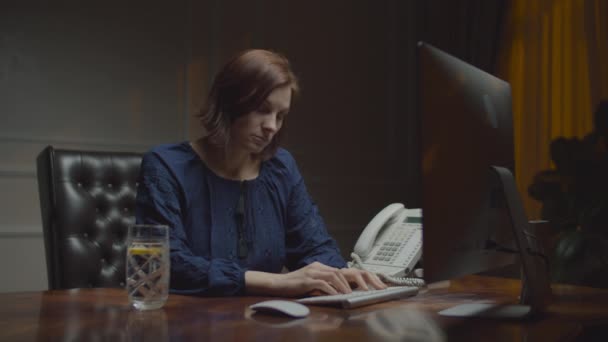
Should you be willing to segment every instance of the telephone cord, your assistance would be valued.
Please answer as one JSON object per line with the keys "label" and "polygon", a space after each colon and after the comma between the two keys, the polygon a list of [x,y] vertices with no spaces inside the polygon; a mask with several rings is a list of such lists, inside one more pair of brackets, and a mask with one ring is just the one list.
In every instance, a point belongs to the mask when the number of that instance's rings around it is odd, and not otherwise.
{"label": "telephone cord", "polygon": [[407,277],[394,277],[386,274],[374,272],[367,270],[363,263],[361,259],[355,252],[351,253],[351,257],[353,261],[347,263],[347,265],[350,269],[352,267],[368,271],[374,273],[384,281],[391,284],[405,286],[423,287],[426,285],[423,279]]}

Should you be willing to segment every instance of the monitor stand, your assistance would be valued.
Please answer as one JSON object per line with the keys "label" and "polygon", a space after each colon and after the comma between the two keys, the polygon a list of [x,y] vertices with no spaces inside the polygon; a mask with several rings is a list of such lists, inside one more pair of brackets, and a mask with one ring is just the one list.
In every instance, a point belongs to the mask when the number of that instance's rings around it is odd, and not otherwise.
{"label": "monitor stand", "polygon": [[457,317],[486,317],[508,319],[522,319],[543,311],[550,302],[551,296],[547,261],[541,257],[542,250],[531,229],[518,193],[513,175],[508,168],[492,166],[491,170],[497,175],[503,190],[511,220],[514,237],[522,268],[520,303],[511,305],[500,305],[492,303],[476,303],[459,305],[439,312],[439,315]]}

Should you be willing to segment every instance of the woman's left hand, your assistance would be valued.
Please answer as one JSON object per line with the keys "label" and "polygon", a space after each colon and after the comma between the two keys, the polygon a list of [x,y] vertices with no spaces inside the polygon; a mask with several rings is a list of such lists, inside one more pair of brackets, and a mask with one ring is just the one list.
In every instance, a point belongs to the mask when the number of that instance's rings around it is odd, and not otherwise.
{"label": "woman's left hand", "polygon": [[368,271],[363,270],[355,268],[343,268],[339,270],[339,271],[349,283],[352,288],[352,284],[356,285],[355,287],[360,290],[370,290],[369,286],[371,285],[372,289],[384,289],[388,286],[382,282],[376,275]]}

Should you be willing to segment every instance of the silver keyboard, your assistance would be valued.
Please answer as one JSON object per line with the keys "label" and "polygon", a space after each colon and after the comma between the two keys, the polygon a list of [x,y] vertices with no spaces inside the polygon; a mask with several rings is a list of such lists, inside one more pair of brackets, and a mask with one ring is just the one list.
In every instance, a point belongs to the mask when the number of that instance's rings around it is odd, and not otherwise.
{"label": "silver keyboard", "polygon": [[418,287],[404,286],[395,286],[380,290],[357,291],[347,294],[316,296],[299,299],[296,301],[303,304],[337,306],[348,309],[401,298],[413,296],[417,294],[419,289]]}

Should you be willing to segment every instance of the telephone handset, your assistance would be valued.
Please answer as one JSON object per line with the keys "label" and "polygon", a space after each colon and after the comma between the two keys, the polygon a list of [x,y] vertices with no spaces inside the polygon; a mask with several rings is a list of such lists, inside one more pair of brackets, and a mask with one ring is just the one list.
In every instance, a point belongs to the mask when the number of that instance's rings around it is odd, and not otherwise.
{"label": "telephone handset", "polygon": [[377,274],[386,281],[400,285],[424,286],[422,279],[410,278],[403,278],[409,275],[422,256],[422,214],[421,209],[406,209],[402,203],[394,203],[387,206],[372,219],[362,233],[354,247],[354,251],[350,256],[354,259],[348,266],[361,268]]}

